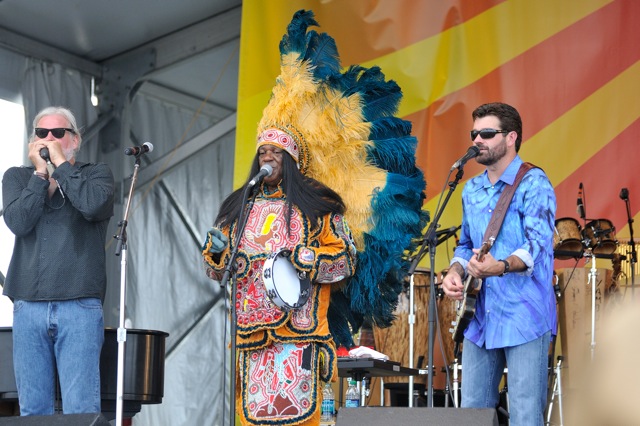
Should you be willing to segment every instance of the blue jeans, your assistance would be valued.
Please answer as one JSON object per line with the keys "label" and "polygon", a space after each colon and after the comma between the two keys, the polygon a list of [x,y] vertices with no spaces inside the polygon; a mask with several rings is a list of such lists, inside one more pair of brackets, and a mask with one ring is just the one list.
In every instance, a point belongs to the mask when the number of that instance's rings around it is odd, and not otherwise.
{"label": "blue jeans", "polygon": [[547,396],[548,376],[548,361],[551,333],[547,333],[535,340],[518,346],[489,350],[479,347],[467,339],[464,339],[462,358],[462,393],[461,406],[476,408],[496,408],[499,401],[499,387],[506,363],[508,370],[507,378],[509,409],[509,420],[511,426],[540,426],[544,424],[544,414]]}
{"label": "blue jeans", "polygon": [[97,413],[101,410],[100,374],[99,370],[101,349],[104,339],[103,313],[100,299],[85,298],[65,301],[30,302],[19,300],[14,301],[13,330],[13,353],[15,373],[21,416],[54,414],[56,386],[56,370],[59,380],[64,414]]}

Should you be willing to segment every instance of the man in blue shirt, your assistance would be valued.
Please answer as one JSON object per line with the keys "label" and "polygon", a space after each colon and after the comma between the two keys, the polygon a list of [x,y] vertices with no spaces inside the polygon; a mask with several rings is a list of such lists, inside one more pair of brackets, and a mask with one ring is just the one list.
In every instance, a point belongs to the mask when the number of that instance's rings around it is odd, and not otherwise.
{"label": "man in blue shirt", "polygon": [[522,123],[519,113],[511,106],[499,103],[481,105],[472,113],[473,123],[471,139],[481,152],[475,159],[487,169],[466,183],[462,193],[463,213],[461,236],[448,272],[443,281],[443,290],[448,297],[457,300],[464,300],[463,281],[468,275],[482,279],[482,287],[477,297],[475,313],[464,333],[462,357],[462,407],[495,408],[499,400],[499,385],[506,365],[508,369],[508,388],[510,425],[543,425],[547,393],[548,352],[551,339],[556,332],[557,320],[552,280],[553,274],[553,238],[556,201],[553,187],[543,171],[537,167],[528,171],[515,191],[501,228],[489,252],[484,256],[477,256],[483,243],[484,235],[500,195],[507,185],[513,184],[522,161],[518,154],[522,139]]}

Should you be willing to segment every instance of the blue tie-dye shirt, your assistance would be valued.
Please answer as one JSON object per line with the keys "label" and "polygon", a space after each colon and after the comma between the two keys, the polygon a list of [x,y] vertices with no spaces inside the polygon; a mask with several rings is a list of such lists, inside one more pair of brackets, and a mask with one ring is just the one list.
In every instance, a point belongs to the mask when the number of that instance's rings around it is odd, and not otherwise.
{"label": "blue tie-dye shirt", "polygon": [[[505,259],[512,254],[518,257],[526,264],[528,270],[521,272],[513,272],[501,277],[489,277],[484,280],[477,302],[475,315],[464,334],[466,338],[479,345],[491,349],[519,345],[533,340],[550,330],[555,336],[557,324],[556,305],[552,282],[553,276],[553,239],[556,205],[554,189],[543,170],[535,168],[527,173],[516,190],[499,233],[490,251],[495,259]],[[486,171],[467,182],[462,192],[463,216],[460,240],[451,263],[458,262],[465,268],[473,253],[472,249],[482,246],[484,234],[499,198],[506,184],[512,184],[523,160],[517,155],[496,183],[491,185]]]}

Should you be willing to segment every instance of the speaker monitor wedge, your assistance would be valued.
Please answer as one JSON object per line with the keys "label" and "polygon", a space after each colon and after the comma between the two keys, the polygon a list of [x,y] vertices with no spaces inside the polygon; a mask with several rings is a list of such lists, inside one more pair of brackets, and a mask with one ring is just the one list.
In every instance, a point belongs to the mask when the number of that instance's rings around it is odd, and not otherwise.
{"label": "speaker monitor wedge", "polygon": [[458,408],[428,407],[361,407],[359,408],[340,408],[336,420],[336,426],[381,426],[417,424],[435,426],[499,426],[496,409]]}
{"label": "speaker monitor wedge", "polygon": [[35,416],[13,417],[0,417],[0,426],[110,426],[110,424],[102,414],[98,413],[92,414],[60,414],[48,416]]}

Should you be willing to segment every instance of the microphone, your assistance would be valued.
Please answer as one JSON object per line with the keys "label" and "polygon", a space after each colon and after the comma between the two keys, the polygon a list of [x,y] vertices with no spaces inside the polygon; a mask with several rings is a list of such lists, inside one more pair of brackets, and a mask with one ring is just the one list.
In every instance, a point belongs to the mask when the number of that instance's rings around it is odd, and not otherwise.
{"label": "microphone", "polygon": [[561,290],[559,283],[559,278],[555,271],[554,272],[553,277],[554,283],[553,287],[555,295],[558,300],[562,297]]}
{"label": "microphone", "polygon": [[56,168],[51,161],[49,151],[47,147],[44,147],[40,149],[39,153],[41,157],[41,158],[45,160],[47,164],[47,170],[50,176]]}
{"label": "microphone", "polygon": [[579,188],[577,202],[577,212],[580,218],[584,220],[585,218],[586,220],[586,215],[583,200],[583,185],[582,181],[579,185]]}
{"label": "microphone", "polygon": [[152,152],[154,148],[153,146],[154,145],[149,142],[144,142],[142,146],[138,147],[129,147],[125,148],[124,153],[126,155],[132,155],[137,157],[147,152]]}
{"label": "microphone", "polygon": [[465,155],[455,162],[451,168],[451,171],[455,170],[454,169],[463,167],[466,162],[471,159],[474,158],[479,155],[480,151],[478,147],[474,145],[470,147],[467,151]]}
{"label": "microphone", "polygon": [[42,159],[44,159],[48,164],[50,161],[50,156],[48,148],[45,147],[40,149],[39,153]]}
{"label": "microphone", "polygon": [[620,198],[625,201],[628,201],[629,197],[629,192],[628,188],[622,188],[619,195]]}
{"label": "microphone", "polygon": [[462,226],[458,226],[456,227],[452,227],[438,231],[436,231],[435,236],[437,240],[436,243],[438,245],[446,241],[451,237],[455,237],[456,241],[456,247],[458,244],[458,239],[456,233],[461,227]]}
{"label": "microphone", "polygon": [[269,176],[272,174],[273,170],[272,166],[268,165],[270,164],[266,164],[261,167],[261,168],[259,172],[249,181],[248,186],[252,187],[259,183],[264,177]]}
{"label": "microphone", "polygon": [[561,291],[559,284],[556,283],[553,288],[557,299],[561,299],[562,296]]}
{"label": "microphone", "polygon": [[449,236],[453,236],[453,234],[462,226],[459,226],[455,227],[450,227],[450,228],[437,231],[436,232],[436,236],[439,237],[443,235],[445,235],[452,234]]}

